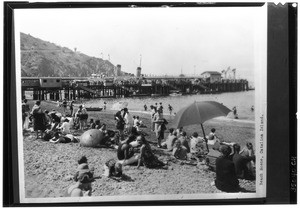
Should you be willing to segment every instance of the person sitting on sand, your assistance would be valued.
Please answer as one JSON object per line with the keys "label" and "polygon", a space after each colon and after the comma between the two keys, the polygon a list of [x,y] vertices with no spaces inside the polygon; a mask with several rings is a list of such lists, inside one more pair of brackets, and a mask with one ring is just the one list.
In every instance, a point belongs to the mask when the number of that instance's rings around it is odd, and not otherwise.
{"label": "person sitting on sand", "polygon": [[206,145],[203,139],[199,137],[198,133],[196,132],[194,132],[190,141],[190,152],[192,156],[192,157],[196,158],[197,161],[202,161],[202,160],[206,153],[207,155],[208,150],[207,150],[205,145]]}
{"label": "person sitting on sand", "polygon": [[245,147],[240,151],[240,154],[246,157],[250,157],[255,155],[252,143],[248,142],[247,142]]}
{"label": "person sitting on sand", "polygon": [[123,174],[122,169],[122,164],[121,162],[117,162],[117,161],[113,159],[109,159],[109,160],[105,162],[104,167],[104,173],[103,175],[107,177],[113,178],[114,177],[118,177],[116,178],[122,177]]}
{"label": "person sitting on sand", "polygon": [[46,125],[50,125],[49,124],[51,125],[52,121],[52,119],[50,115],[49,116],[49,111],[47,110],[44,111],[46,120]]}
{"label": "person sitting on sand", "polygon": [[91,129],[95,129],[96,125],[94,121],[95,120],[91,118],[89,122],[89,128]]}
{"label": "person sitting on sand", "polygon": [[61,119],[56,115],[56,111],[53,111],[49,113],[51,118],[52,118],[52,124],[51,122],[52,131],[56,132],[57,130],[58,132],[59,123],[60,125]]}
{"label": "person sitting on sand", "polygon": [[176,159],[183,160],[187,160],[187,149],[183,146],[182,145],[180,141],[181,140],[176,140],[174,146],[172,154]]}
{"label": "person sitting on sand", "polygon": [[138,136],[137,139],[137,141],[140,145],[140,154],[139,156],[137,168],[138,168],[143,164],[145,167],[150,168],[165,168],[166,165],[157,158],[152,151],[150,144],[147,142],[144,136]]}
{"label": "person sitting on sand", "polygon": [[95,123],[95,129],[100,129],[101,127],[101,125],[100,120],[96,120]]}
{"label": "person sitting on sand", "polygon": [[61,133],[65,135],[68,134],[72,133],[70,131],[70,124],[68,119],[65,119],[63,123],[62,124],[58,129],[60,129]]}
{"label": "person sitting on sand", "polygon": [[177,135],[178,137],[181,136],[181,135],[183,131],[183,127],[180,127],[176,129]]}
{"label": "person sitting on sand", "polygon": [[220,142],[220,141],[217,137],[215,131],[216,133],[216,129],[214,128],[212,128],[211,131],[207,137],[207,144],[209,145],[213,145],[217,142],[221,143]]}
{"label": "person sitting on sand", "polygon": [[251,171],[252,170],[249,170],[247,165],[250,161],[254,160],[254,156],[250,157],[250,156],[247,157],[240,155],[240,145],[238,144],[234,144],[233,147],[234,153],[232,157],[232,160],[235,166],[236,173],[237,177],[243,179],[247,179],[251,180],[255,178],[254,177]]}
{"label": "person sitting on sand", "polygon": [[187,139],[187,134],[184,130],[181,135],[178,139],[178,140],[182,143],[180,144],[186,148],[188,153],[190,152],[190,148],[189,143]]}
{"label": "person sitting on sand", "polygon": [[134,141],[136,138],[136,136],[132,135],[131,134],[128,138],[123,141],[118,145],[117,156],[118,160],[120,160],[123,165],[128,165],[132,164],[137,163],[138,159],[138,156],[134,154],[134,149],[130,143]]}
{"label": "person sitting on sand", "polygon": [[223,145],[220,147],[220,151],[222,155],[218,158],[216,160],[216,173],[215,186],[220,190],[226,192],[237,192],[240,190],[239,183],[236,173],[235,167],[233,162],[229,159],[229,156],[231,152],[231,148],[227,145]]}
{"label": "person sitting on sand", "polygon": [[172,151],[174,146],[174,144],[177,139],[177,134],[176,130],[173,129],[175,128],[170,128],[169,130],[169,134],[165,142],[162,143],[162,147],[167,149],[167,151]]}

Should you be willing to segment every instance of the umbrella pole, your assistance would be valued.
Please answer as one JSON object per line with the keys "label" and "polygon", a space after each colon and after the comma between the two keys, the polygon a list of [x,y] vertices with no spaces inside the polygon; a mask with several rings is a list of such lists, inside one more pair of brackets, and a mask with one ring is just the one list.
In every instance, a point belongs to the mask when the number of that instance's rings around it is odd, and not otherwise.
{"label": "umbrella pole", "polygon": [[207,140],[203,126],[202,122],[201,125],[201,126],[203,133],[204,139],[206,143],[207,152],[208,150],[209,152],[208,144],[208,140]]}

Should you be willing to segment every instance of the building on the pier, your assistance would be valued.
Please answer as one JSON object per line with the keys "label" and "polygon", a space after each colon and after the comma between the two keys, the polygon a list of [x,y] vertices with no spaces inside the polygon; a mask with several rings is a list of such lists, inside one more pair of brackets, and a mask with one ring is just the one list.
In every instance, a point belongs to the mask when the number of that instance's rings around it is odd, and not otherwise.
{"label": "building on the pier", "polygon": [[204,81],[212,83],[219,82],[220,82],[222,78],[222,74],[216,71],[206,71],[201,74],[201,75]]}
{"label": "building on the pier", "polygon": [[114,71],[115,76],[121,76],[121,66],[119,63],[115,68],[115,73]]}
{"label": "building on the pier", "polygon": [[137,67],[136,72],[136,77],[141,77],[141,67]]}

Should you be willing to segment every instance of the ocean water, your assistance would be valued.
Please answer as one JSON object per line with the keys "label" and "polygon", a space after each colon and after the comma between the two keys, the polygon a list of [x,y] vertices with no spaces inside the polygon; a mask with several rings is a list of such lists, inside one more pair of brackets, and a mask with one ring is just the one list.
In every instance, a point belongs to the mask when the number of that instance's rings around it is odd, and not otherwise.
{"label": "ocean water", "polygon": [[255,91],[245,91],[243,92],[235,92],[216,94],[192,95],[173,96],[159,97],[146,97],[126,98],[92,99],[94,100],[85,101],[86,106],[102,107],[105,101],[107,104],[107,109],[111,109],[112,105],[117,102],[121,101],[128,102],[128,109],[134,111],[144,111],[144,105],[147,104],[149,110],[151,105],[162,102],[164,109],[164,113],[168,113],[168,103],[173,107],[173,112],[177,112],[182,108],[196,101],[215,101],[221,103],[230,109],[236,106],[239,119],[248,120],[254,121],[255,116],[254,111],[251,111],[251,107],[255,105]]}

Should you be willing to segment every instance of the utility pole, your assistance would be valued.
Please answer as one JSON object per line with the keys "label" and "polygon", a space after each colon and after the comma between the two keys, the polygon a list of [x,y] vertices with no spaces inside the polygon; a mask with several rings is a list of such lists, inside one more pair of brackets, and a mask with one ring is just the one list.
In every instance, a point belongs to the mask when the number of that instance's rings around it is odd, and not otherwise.
{"label": "utility pole", "polygon": [[142,57],[141,53],[140,56],[140,66],[141,68]]}

